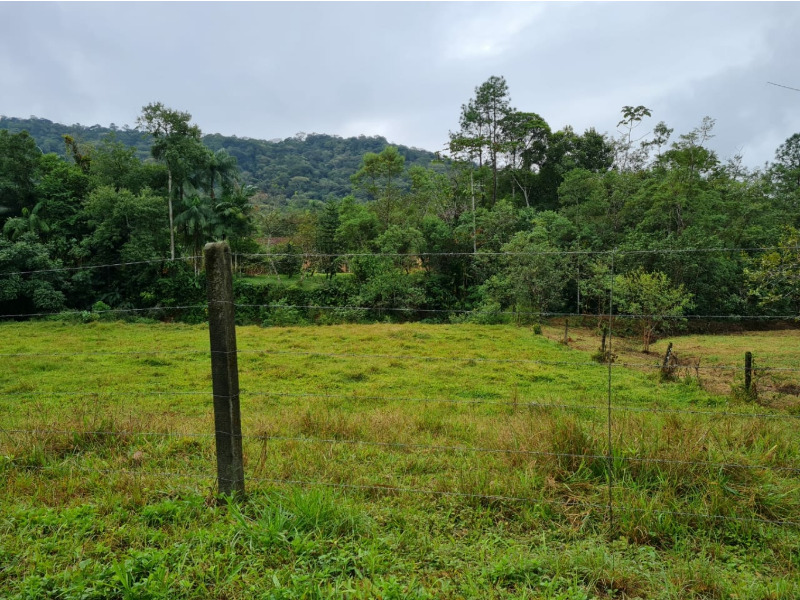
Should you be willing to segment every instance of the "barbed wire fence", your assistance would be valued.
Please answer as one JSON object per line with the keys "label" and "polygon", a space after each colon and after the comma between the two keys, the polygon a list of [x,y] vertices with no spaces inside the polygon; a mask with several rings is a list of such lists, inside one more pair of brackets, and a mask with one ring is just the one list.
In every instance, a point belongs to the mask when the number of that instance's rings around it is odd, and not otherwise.
{"label": "barbed wire fence", "polygon": [[[693,249],[649,251],[484,253],[488,256],[572,255],[581,254],[603,255],[609,259],[611,270],[607,313],[588,316],[608,323],[601,361],[456,356],[236,348],[234,309],[331,311],[339,310],[470,316],[481,311],[409,307],[341,306],[236,303],[230,291],[210,297],[206,304],[144,308],[108,309],[95,312],[115,316],[186,310],[208,311],[212,329],[210,349],[120,351],[109,349],[68,352],[0,352],[5,360],[88,358],[99,357],[183,356],[212,362],[214,390],[147,388],[104,394],[102,390],[5,390],[0,395],[8,401],[34,403],[53,398],[69,403],[94,398],[213,398],[215,422],[204,431],[182,430],[149,431],[140,427],[72,428],[46,423],[32,427],[28,420],[1,428],[0,433],[14,448],[55,438],[89,445],[107,438],[128,444],[149,439],[216,441],[217,471],[147,470],[135,461],[123,467],[105,464],[87,466],[68,454],[56,463],[6,456],[4,468],[21,476],[38,475],[57,477],[73,472],[98,477],[149,478],[201,482],[224,495],[243,495],[245,484],[299,487],[319,487],[385,496],[401,494],[544,506],[574,514],[590,515],[614,528],[615,515],[621,514],[797,527],[800,521],[764,510],[743,516],[721,506],[719,512],[653,508],[630,502],[624,479],[631,476],[630,465],[691,468],[730,473],[766,473],[791,479],[796,485],[800,467],[790,461],[791,452],[766,451],[764,461],[701,460],[637,455],[615,432],[615,425],[632,415],[712,420],[717,423],[730,421],[794,423],[800,413],[760,406],[754,402],[744,403],[735,409],[654,406],[616,400],[615,373],[620,367],[672,375],[682,366],[659,357],[651,362],[621,360],[613,353],[619,338],[613,326],[627,319],[672,319],[788,321],[798,316],[721,314],[690,315],[614,313],[614,261],[621,256],[699,252],[775,252],[778,248]],[[302,402],[312,401],[393,404],[445,405],[459,409],[483,407],[493,410],[529,411],[532,416],[564,411],[582,417],[594,413],[593,422],[605,426],[605,447],[598,453],[596,442],[572,451],[521,448],[518,442],[488,446],[415,442],[359,438],[347,430],[330,435],[285,433],[242,433],[238,405],[241,397],[251,402],[258,398]],[[537,398],[505,400],[481,398],[419,397],[385,394],[298,393],[238,386],[238,357],[251,355],[360,361],[372,360],[429,364],[438,362],[561,368],[605,372],[604,390],[596,389],[594,402],[547,402]],[[255,451],[268,444],[286,446],[288,461],[299,446],[324,458],[337,458],[336,449],[356,448],[368,452],[400,452],[410,456],[454,455],[473,467],[466,457],[483,456],[521,457],[548,465],[567,460],[573,473],[585,468],[606,479],[605,499],[596,489],[585,497],[563,491],[566,486],[553,490],[485,481],[476,486],[460,485],[457,477],[435,472],[424,478],[429,487],[405,484],[400,476],[380,484],[346,462],[330,479],[306,477],[280,466],[286,476],[267,476],[263,461],[245,473],[244,449]],[[796,364],[683,364],[687,371],[726,373],[744,378],[744,394],[752,394],[752,376],[800,374],[800,355]],[[580,312],[530,311],[498,311],[500,315],[539,319],[588,317]],[[52,317],[62,313],[35,312],[0,315],[5,320]],[[156,261],[62,268],[66,271],[134,266]],[[214,345],[214,319],[229,329],[219,335],[226,343]],[[302,255],[307,259],[376,256],[372,254],[330,255]],[[4,274],[17,277],[55,272],[59,268]],[[428,257],[474,257],[474,253],[429,253]],[[422,258],[421,254],[385,253],[384,258]],[[218,271],[231,277],[230,251]],[[796,446],[797,437],[790,431],[782,441],[786,447]],[[223,307],[225,316],[214,317],[215,309]],[[715,453],[724,455],[723,444],[717,443]],[[252,259],[282,255],[246,255]],[[356,477],[346,478],[349,468]],[[599,402],[603,390],[606,403]]]}

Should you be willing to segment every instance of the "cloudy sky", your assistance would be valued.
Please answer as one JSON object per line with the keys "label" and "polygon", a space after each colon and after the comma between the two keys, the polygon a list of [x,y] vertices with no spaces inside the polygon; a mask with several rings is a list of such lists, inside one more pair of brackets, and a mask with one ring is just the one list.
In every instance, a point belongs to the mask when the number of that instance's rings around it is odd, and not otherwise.
{"label": "cloudy sky", "polygon": [[741,152],[747,165],[760,167],[786,138],[800,130],[800,93],[770,85],[771,81],[800,89],[800,3],[598,3],[422,3],[310,3],[32,3],[0,2],[0,115],[23,117],[35,115],[64,123],[133,125],[143,105],[158,100],[174,108],[190,111],[203,132],[271,139],[307,132],[349,135],[383,135],[393,142],[433,150],[444,149],[450,131],[457,130],[460,106],[473,96],[475,87],[494,74],[507,78],[513,107],[541,114],[555,130],[571,124],[578,132],[592,126],[614,135],[621,106],[642,104],[654,110],[650,127],[662,119],[679,134],[695,128],[707,114],[717,120],[712,145],[723,160]]}

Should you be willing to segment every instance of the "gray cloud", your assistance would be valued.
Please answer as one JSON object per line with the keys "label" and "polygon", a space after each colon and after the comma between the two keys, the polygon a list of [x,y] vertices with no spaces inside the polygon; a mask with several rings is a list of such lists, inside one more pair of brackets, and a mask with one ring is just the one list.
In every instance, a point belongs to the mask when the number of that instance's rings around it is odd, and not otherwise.
{"label": "gray cloud", "polygon": [[436,150],[446,145],[448,131],[457,129],[460,106],[472,96],[475,87],[492,75],[506,76],[514,106],[542,114],[555,129],[570,124],[580,131],[591,126],[613,134],[621,105],[644,104],[654,109],[653,123],[663,119],[680,134],[693,128],[706,114],[718,120],[713,146],[724,159],[741,149],[748,164],[756,166],[771,158],[776,146],[800,128],[800,93],[765,85],[769,80],[800,88],[798,66],[800,11],[795,3],[302,3],[0,3],[0,22],[7,24],[0,40],[0,113],[19,117],[32,114],[67,123],[132,124],[144,104],[156,100],[190,112],[204,131],[272,139],[304,131],[345,135],[380,134],[395,142]]}

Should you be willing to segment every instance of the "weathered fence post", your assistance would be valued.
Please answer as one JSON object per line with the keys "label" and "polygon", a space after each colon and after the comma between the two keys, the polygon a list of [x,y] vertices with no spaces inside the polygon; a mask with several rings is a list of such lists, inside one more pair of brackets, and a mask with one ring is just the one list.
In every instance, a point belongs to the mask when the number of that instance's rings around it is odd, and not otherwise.
{"label": "weathered fence post", "polygon": [[671,359],[673,343],[669,342],[664,358],[661,370],[663,376],[667,376],[672,373],[671,364]]}
{"label": "weathered fence post", "polygon": [[745,354],[745,390],[748,395],[751,393],[752,377],[752,352],[748,351]]}
{"label": "weathered fence post", "polygon": [[244,495],[243,459],[239,395],[238,368],[232,283],[231,251],[227,243],[208,243],[204,249],[206,267],[208,307],[212,376],[218,483],[219,494],[227,495]]}

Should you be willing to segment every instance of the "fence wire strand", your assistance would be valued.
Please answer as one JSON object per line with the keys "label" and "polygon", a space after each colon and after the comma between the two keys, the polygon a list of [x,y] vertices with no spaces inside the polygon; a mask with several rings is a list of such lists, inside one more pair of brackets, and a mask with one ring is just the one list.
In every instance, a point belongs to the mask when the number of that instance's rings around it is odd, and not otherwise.
{"label": "fence wire strand", "polygon": [[61,272],[70,272],[86,270],[92,270],[105,268],[120,267],[139,265],[162,264],[168,263],[193,261],[202,259],[202,257],[192,256],[187,257],[163,258],[140,261],[136,261],[112,263],[108,263],[97,265],[85,265],[70,267],[57,267],[45,269],[6,272],[0,273],[0,276],[8,277],[9,276]]}
{"label": "fence wire strand", "polygon": [[[536,250],[532,251],[428,252],[400,253],[383,252],[379,253],[317,253],[313,252],[297,253],[233,253],[238,258],[275,258],[296,257],[308,259],[321,258],[332,258],[339,259],[373,257],[400,258],[472,257],[476,258],[504,256],[548,256],[553,255],[574,256],[578,255],[607,256],[614,254],[618,256],[668,254],[703,253],[750,253],[788,250],[780,246],[765,246],[759,247],[691,248],[683,248],[612,250]],[[160,258],[147,260],[85,265],[4,272],[0,276],[10,276],[62,272],[69,272],[107,268],[198,261],[202,261],[204,256],[187,256],[172,258]]]}
{"label": "fence wire strand", "polygon": [[779,251],[787,250],[779,246],[762,246],[756,247],[691,248],[642,249],[583,250],[552,250],[453,252],[394,252],[368,253],[364,252],[346,253],[325,253],[313,252],[291,253],[237,253],[236,257],[247,258],[275,258],[296,257],[308,259],[323,258],[345,259],[350,258],[383,257],[392,258],[453,257],[476,257],[521,256],[550,256],[554,255],[571,256],[610,256],[649,255],[699,253],[733,253]]}

